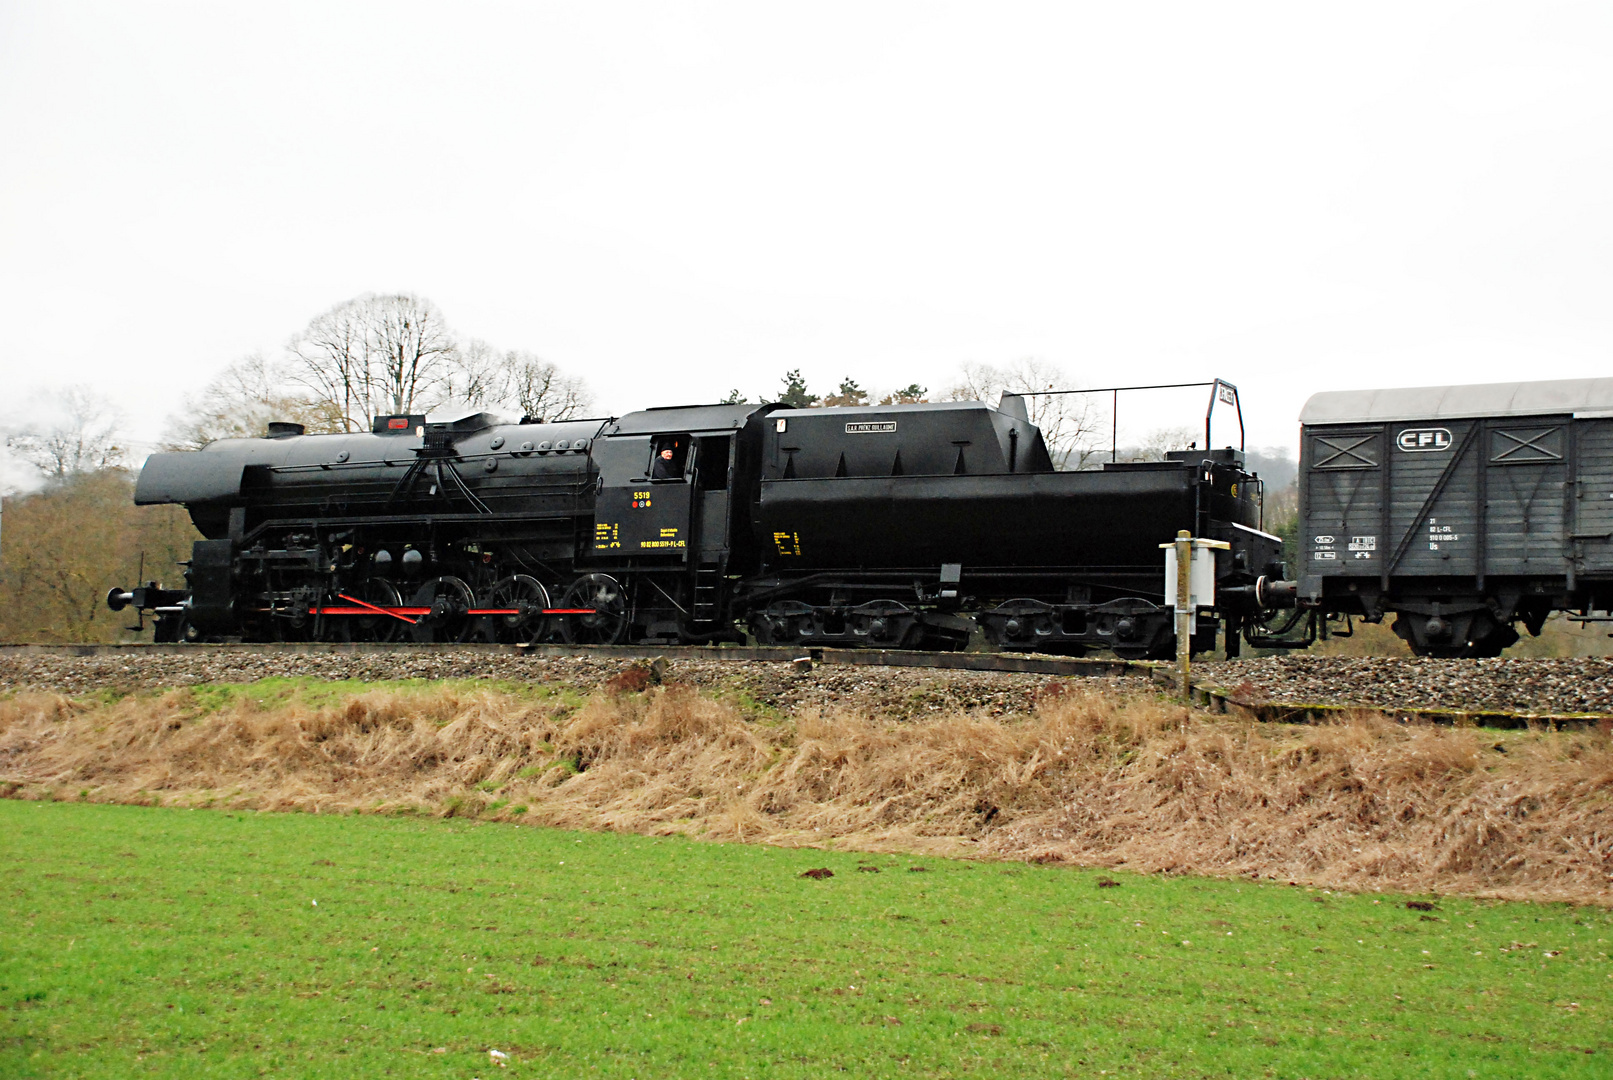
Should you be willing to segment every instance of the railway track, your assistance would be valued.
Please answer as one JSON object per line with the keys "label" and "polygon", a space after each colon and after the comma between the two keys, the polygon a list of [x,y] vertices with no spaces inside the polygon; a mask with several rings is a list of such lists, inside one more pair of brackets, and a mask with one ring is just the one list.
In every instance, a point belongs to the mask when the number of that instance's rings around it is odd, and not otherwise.
{"label": "railway track", "polygon": [[765,646],[583,645],[539,644],[535,645],[386,643],[130,644],[0,645],[0,657],[34,655],[79,656],[199,655],[207,653],[276,654],[349,654],[360,655],[462,652],[507,655],[635,659],[702,660],[873,666],[1026,673],[1073,677],[1147,674],[1162,666],[1157,662],[1101,658],[1074,658],[1008,654]]}
{"label": "railway track", "polygon": [[[124,644],[0,644],[0,659],[38,657],[120,658],[130,660],[157,655],[205,657],[330,654],[370,656],[472,654],[563,658],[695,660],[781,664],[808,671],[816,665],[833,666],[911,668],[951,671],[1018,673],[1067,678],[1140,677],[1168,687],[1176,684],[1173,664],[1112,658],[1078,658],[1012,654],[894,650],[774,647],[643,645],[635,646],[369,643],[160,644],[132,643]],[[1556,729],[1597,728],[1613,734],[1613,714],[1528,712],[1487,709],[1382,707],[1373,709],[1400,720],[1513,729],[1534,728]],[[1243,713],[1268,722],[1314,723],[1366,708],[1360,705],[1317,702],[1293,703],[1259,700],[1200,678],[1193,685],[1194,705],[1221,713]]]}

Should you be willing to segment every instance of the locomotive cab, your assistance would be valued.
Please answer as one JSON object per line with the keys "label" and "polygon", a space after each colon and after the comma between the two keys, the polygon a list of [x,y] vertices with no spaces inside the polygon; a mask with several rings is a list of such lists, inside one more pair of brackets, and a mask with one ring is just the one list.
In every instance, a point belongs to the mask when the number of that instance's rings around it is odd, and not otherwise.
{"label": "locomotive cab", "polygon": [[599,473],[590,552],[593,560],[623,567],[630,565],[687,564],[691,559],[723,561],[734,545],[730,492],[736,454],[748,424],[774,406],[719,405],[652,409],[628,415],[605,427],[592,455]]}
{"label": "locomotive cab", "polygon": [[[624,619],[633,634],[647,640],[736,640],[726,583],[730,572],[747,570],[755,560],[745,514],[764,416],[784,406],[739,404],[649,409],[627,415],[603,428],[592,455],[598,472],[593,520],[579,561],[623,594]],[[621,585],[632,578],[637,586]]]}

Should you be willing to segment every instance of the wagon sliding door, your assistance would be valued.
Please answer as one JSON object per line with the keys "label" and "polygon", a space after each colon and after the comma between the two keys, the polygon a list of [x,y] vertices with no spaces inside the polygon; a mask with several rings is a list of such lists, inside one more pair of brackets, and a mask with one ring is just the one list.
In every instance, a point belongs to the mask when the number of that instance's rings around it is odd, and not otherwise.
{"label": "wagon sliding door", "polygon": [[1486,439],[1486,470],[1481,479],[1480,494],[1485,498],[1477,538],[1480,545],[1481,572],[1490,578],[1555,576],[1561,573],[1563,544],[1563,493],[1567,470],[1567,426],[1565,416],[1533,418],[1505,418],[1488,421]]}
{"label": "wagon sliding door", "polygon": [[1392,547],[1381,569],[1386,577],[1448,578],[1477,576],[1481,563],[1481,492],[1485,457],[1482,422],[1442,420],[1440,426],[1394,425],[1390,426],[1392,487],[1387,532]]}

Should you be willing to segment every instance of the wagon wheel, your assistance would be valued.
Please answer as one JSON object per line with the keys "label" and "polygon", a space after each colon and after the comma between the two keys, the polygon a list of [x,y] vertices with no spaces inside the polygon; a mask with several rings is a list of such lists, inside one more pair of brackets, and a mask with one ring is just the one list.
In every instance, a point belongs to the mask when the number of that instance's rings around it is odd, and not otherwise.
{"label": "wagon wheel", "polygon": [[[388,642],[396,639],[409,627],[408,623],[397,617],[377,613],[369,615],[358,616],[345,620],[351,625],[351,635],[354,640],[372,642]],[[401,594],[392,583],[382,578],[370,578],[353,596],[377,607],[402,607]]]}
{"label": "wagon wheel", "polygon": [[1119,644],[1111,646],[1111,650],[1118,658],[1126,660],[1172,660],[1175,655],[1175,637],[1172,635],[1155,644]]}
{"label": "wagon wheel", "polygon": [[453,576],[442,576],[423,583],[413,597],[413,606],[431,609],[409,628],[410,635],[416,642],[453,642],[459,640],[468,627],[468,611],[476,606],[475,597],[469,585],[461,579]]}
{"label": "wagon wheel", "polygon": [[567,589],[560,607],[592,609],[593,614],[561,616],[561,635],[568,644],[616,644],[624,639],[629,623],[625,590],[617,580],[607,574],[595,573],[580,578]]}
{"label": "wagon wheel", "polygon": [[518,574],[496,582],[487,595],[486,606],[495,609],[517,609],[519,614],[484,616],[477,621],[485,621],[487,630],[491,631],[490,640],[509,643],[524,643],[540,641],[546,637],[550,628],[549,619],[543,610],[551,606],[547,590],[541,582],[529,575]]}

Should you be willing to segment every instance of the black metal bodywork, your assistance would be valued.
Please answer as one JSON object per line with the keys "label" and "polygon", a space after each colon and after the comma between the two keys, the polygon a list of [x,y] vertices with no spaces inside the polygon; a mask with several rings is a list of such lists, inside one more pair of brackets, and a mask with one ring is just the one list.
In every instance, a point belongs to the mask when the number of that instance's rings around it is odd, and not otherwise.
{"label": "black metal bodywork", "polygon": [[1021,399],[1009,397],[996,409],[976,402],[795,410],[779,405],[725,405],[645,410],[618,419],[510,425],[482,413],[447,425],[416,416],[378,417],[371,433],[305,436],[287,424],[265,439],[224,440],[198,452],[153,455],[139,478],[136,502],[185,504],[202,535],[187,571],[188,589],[157,613],[160,634],[185,639],[535,640],[554,633],[571,641],[739,641],[957,649],[979,630],[997,647],[1071,653],[1106,647],[1128,656],[1165,655],[1174,644],[1160,545],[1184,530],[1231,544],[1217,559],[1224,603],[1201,613],[1194,645],[1208,648],[1223,617],[1235,652],[1238,628],[1256,609],[1254,585],[1280,555],[1278,539],[1261,531],[1259,487],[1236,450],[1176,452],[1161,462],[1057,473]]}

